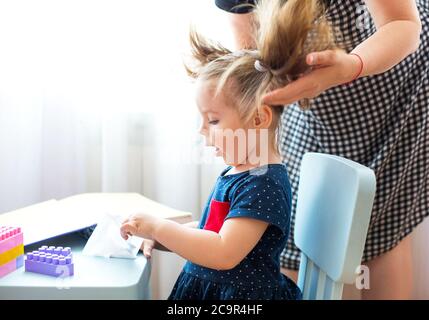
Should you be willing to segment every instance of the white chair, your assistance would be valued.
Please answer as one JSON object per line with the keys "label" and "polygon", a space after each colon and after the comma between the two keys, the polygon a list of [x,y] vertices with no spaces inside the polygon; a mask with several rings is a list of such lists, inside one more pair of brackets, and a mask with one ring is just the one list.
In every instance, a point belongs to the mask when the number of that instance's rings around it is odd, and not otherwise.
{"label": "white chair", "polygon": [[303,293],[303,299],[330,300],[341,299],[344,283],[353,284],[356,278],[356,270],[360,266],[369,224],[376,186],[374,171],[353,161],[340,157],[326,154],[314,153],[306,153],[301,165],[294,236],[295,243],[301,251],[301,260],[298,278],[298,285]]}

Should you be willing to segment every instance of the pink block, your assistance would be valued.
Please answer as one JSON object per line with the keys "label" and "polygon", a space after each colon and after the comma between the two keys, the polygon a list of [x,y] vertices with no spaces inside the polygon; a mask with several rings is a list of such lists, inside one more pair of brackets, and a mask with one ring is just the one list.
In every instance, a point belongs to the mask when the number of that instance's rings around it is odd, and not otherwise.
{"label": "pink block", "polygon": [[10,250],[15,247],[23,244],[23,234],[20,228],[6,227],[0,227],[0,254],[9,250]]}
{"label": "pink block", "polygon": [[9,262],[5,264],[0,266],[0,278],[12,272],[13,272],[23,266],[23,254],[16,259],[14,259]]}

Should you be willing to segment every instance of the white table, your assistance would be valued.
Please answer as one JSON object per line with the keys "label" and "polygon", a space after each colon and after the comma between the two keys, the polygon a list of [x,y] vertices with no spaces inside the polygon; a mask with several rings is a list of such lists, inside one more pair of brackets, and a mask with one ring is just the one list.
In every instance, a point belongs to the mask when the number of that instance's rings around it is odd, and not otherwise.
{"label": "white table", "polygon": [[76,233],[72,233],[34,244],[25,247],[25,252],[36,250],[42,245],[71,247],[74,261],[74,275],[66,278],[56,278],[48,276],[24,271],[24,267],[0,279],[0,300],[17,299],[35,299],[48,300],[71,299],[89,299],[93,300],[102,299],[125,299],[129,300],[144,299],[150,299],[150,291],[149,282],[151,265],[140,252],[136,260],[82,256],[81,252],[86,242],[84,238]]}
{"label": "white table", "polygon": [[54,199],[0,215],[0,225],[21,227],[24,234],[25,253],[38,249],[41,245],[71,247],[75,266],[75,276],[68,278],[58,279],[43,275],[27,273],[22,268],[0,279],[0,299],[146,299],[150,299],[149,280],[151,268],[145,257],[141,254],[134,260],[82,256],[81,252],[87,240],[73,232],[95,224],[104,213],[115,213],[125,217],[132,213],[143,211],[181,223],[191,221],[191,213],[174,209],[151,200],[138,193],[89,193],[72,196],[58,201]]}

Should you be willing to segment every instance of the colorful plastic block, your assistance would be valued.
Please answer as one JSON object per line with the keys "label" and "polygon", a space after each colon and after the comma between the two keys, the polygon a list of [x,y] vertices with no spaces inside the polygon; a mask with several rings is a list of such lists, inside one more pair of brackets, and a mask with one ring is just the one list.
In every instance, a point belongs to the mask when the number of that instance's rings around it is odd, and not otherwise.
{"label": "colorful plastic block", "polygon": [[23,245],[23,234],[20,228],[7,227],[3,226],[0,229],[0,277],[4,276],[12,272],[21,267],[22,267],[23,263],[24,246]]}
{"label": "colorful plastic block", "polygon": [[6,227],[0,227],[0,254],[4,253],[18,246],[23,245],[23,234],[20,228]]}
{"label": "colorful plastic block", "polygon": [[56,247],[52,246],[50,247],[46,246],[42,246],[38,251],[34,251],[30,253],[27,253],[27,257],[25,261],[25,271],[37,273],[57,277],[63,277],[72,276],[74,273],[74,265],[72,259],[72,253],[70,248]]}
{"label": "colorful plastic block", "polygon": [[22,267],[24,263],[24,255],[22,255],[17,258],[5,264],[0,266],[0,278]]}

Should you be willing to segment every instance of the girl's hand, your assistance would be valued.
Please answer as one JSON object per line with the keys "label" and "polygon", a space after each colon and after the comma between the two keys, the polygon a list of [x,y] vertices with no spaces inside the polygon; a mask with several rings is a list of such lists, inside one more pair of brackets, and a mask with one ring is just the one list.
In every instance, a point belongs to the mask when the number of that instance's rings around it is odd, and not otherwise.
{"label": "girl's hand", "polygon": [[358,76],[361,69],[361,60],[355,55],[348,54],[341,50],[327,50],[320,52],[314,52],[307,55],[306,63],[312,67],[312,71],[306,74],[284,87],[273,91],[269,93],[264,97],[263,102],[269,105],[286,105],[307,98],[311,99],[316,97],[328,89],[351,81]]}
{"label": "girl's hand", "polygon": [[147,259],[149,259],[151,258],[151,254],[156,242],[154,240],[148,239],[144,239],[144,240],[141,246],[141,249],[144,255]]}
{"label": "girl's hand", "polygon": [[147,239],[153,239],[153,235],[156,228],[161,219],[155,216],[148,214],[142,213],[134,214],[127,218],[122,224],[120,231],[122,238],[127,240],[130,235],[135,235]]}

